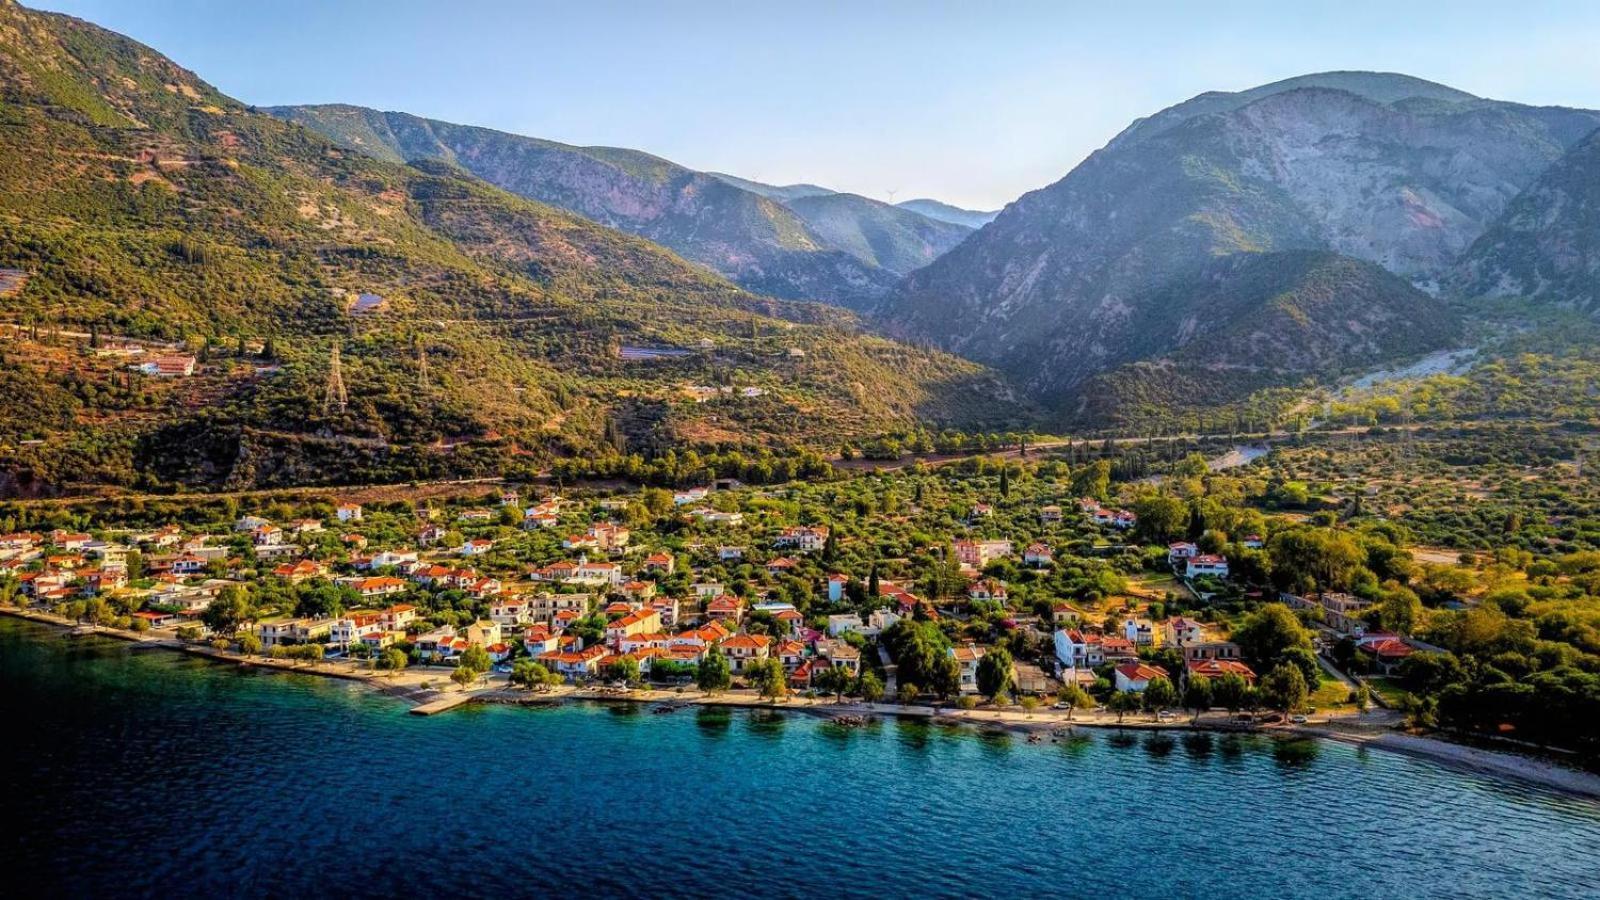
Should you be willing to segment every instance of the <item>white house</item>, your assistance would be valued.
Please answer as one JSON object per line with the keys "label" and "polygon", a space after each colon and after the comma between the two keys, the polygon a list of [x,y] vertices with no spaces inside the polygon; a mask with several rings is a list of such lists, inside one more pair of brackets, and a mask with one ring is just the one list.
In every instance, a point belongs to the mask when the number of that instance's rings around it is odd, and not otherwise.
{"label": "white house", "polygon": [[1229,573],[1228,561],[1224,556],[1203,554],[1187,559],[1185,573],[1187,577],[1212,576],[1226,579]]}
{"label": "white house", "polygon": [[827,631],[830,636],[837,637],[844,633],[864,631],[865,625],[860,616],[854,613],[830,615],[827,618]]}

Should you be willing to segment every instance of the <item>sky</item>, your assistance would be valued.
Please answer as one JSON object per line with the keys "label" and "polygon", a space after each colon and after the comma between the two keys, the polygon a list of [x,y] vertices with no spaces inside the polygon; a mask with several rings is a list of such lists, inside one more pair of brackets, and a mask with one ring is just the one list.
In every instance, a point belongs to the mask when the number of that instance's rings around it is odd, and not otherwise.
{"label": "sky", "polygon": [[1420,3],[1209,0],[1205,2],[991,2],[625,0],[448,0],[24,0],[25,4],[80,16],[149,44],[241,101],[258,105],[346,102],[574,143],[633,147],[694,167],[779,184],[809,182],[885,200],[931,197],[971,208],[990,210],[1058,179],[1133,120],[1205,91],[1241,89],[1307,72],[1341,69],[1396,70],[1502,100],[1600,108],[1600,0]]}

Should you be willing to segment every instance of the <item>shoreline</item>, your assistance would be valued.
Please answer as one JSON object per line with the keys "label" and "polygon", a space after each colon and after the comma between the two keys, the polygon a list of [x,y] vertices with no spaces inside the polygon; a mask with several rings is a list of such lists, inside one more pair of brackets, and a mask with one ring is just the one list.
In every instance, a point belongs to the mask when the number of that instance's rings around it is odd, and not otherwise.
{"label": "shoreline", "polygon": [[914,719],[990,732],[999,731],[1028,738],[1050,736],[1059,731],[1082,728],[1133,731],[1195,731],[1259,735],[1276,738],[1313,738],[1395,753],[1498,780],[1532,785],[1577,798],[1600,802],[1600,774],[1535,756],[1480,748],[1432,736],[1421,736],[1353,721],[1359,730],[1337,727],[1336,722],[1294,727],[1241,726],[1215,719],[1194,721],[1184,715],[1169,721],[1115,721],[1114,717],[1083,712],[1068,720],[1045,707],[1035,711],[983,709],[965,710],[958,707],[857,702],[789,697],[778,702],[739,693],[710,694],[646,688],[623,691],[562,686],[548,692],[531,692],[511,687],[505,680],[467,692],[431,688],[432,681],[449,678],[447,671],[409,669],[402,673],[365,672],[331,663],[312,664],[248,656],[149,632],[141,633],[100,626],[84,626],[45,612],[0,606],[0,614],[69,632],[84,628],[91,634],[125,641],[138,649],[170,650],[244,668],[264,668],[291,674],[310,674],[360,684],[411,704],[411,713],[431,714],[475,703],[527,706],[559,706],[571,701],[688,707],[720,707],[793,712],[829,720],[843,716]]}

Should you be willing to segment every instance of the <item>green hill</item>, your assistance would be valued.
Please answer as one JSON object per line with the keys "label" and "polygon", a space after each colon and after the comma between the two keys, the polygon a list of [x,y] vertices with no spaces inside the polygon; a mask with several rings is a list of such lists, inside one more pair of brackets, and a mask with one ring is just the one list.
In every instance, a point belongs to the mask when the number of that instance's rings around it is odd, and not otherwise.
{"label": "green hill", "polygon": [[[0,467],[45,480],[214,486],[401,479],[527,466],[564,455],[614,451],[617,429],[642,403],[659,407],[655,429],[719,445],[836,445],[841,436],[872,434],[922,417],[954,423],[1011,415],[994,378],[975,364],[858,334],[850,314],[817,304],[779,302],[748,293],[648,242],[491,186],[444,161],[407,167],[349,152],[298,126],[250,110],[147,47],[84,22],[0,1],[0,266],[32,274],[21,293],[0,299],[0,320],[24,326],[0,340],[9,402],[0,405]],[[155,379],[128,373],[124,360],[95,353],[83,339],[51,336],[58,329],[182,343],[203,358],[195,378]],[[330,350],[341,346],[348,407],[324,412],[322,400]],[[759,399],[698,404],[683,398],[694,383],[758,388]],[[642,363],[621,358],[624,346],[680,348],[689,354]],[[385,298],[379,312],[353,315],[350,302],[361,292]]]}

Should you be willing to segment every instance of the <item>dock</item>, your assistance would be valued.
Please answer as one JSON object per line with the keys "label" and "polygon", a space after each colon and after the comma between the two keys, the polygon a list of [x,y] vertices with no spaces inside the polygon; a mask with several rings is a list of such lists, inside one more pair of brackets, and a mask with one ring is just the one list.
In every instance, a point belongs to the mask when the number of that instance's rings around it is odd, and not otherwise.
{"label": "dock", "polygon": [[414,715],[429,716],[450,710],[465,704],[476,698],[478,692],[469,692],[464,691],[446,694],[426,703],[413,707],[409,712]]}

